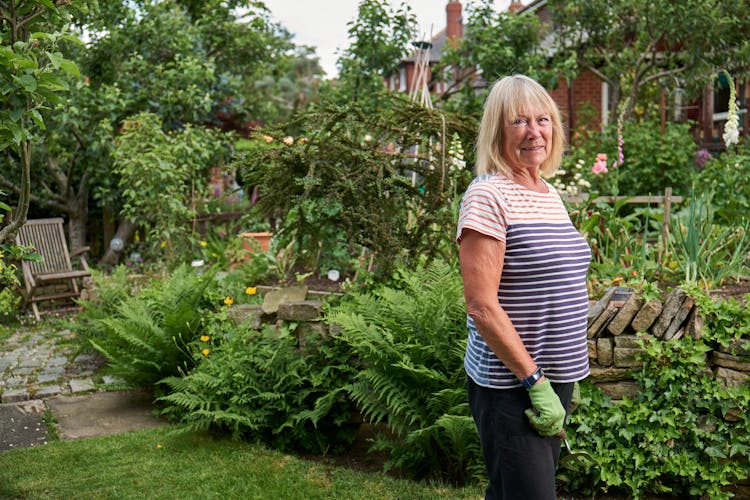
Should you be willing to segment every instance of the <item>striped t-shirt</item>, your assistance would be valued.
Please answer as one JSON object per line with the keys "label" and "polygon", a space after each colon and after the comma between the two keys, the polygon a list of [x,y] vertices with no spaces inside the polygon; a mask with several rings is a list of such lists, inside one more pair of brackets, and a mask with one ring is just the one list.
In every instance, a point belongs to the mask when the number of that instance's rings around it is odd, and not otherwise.
{"label": "striped t-shirt", "polygon": [[[589,245],[572,224],[558,193],[547,182],[548,193],[540,193],[529,190],[500,174],[493,174],[476,178],[468,188],[461,202],[457,234],[459,244],[463,230],[471,229],[501,241],[507,245],[497,300],[508,315],[532,358],[552,382],[567,383],[584,379],[589,373],[586,331],[588,310],[586,276],[591,256]],[[519,381],[493,353],[477,330],[472,318],[467,315],[468,339],[464,363],[467,373],[478,385],[493,388],[511,388],[520,386]]]}

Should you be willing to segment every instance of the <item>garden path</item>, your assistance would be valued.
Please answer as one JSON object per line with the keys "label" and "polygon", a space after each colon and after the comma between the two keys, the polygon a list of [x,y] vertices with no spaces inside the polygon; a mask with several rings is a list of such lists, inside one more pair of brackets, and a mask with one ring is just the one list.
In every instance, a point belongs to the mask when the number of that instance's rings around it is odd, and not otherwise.
{"label": "garden path", "polygon": [[131,431],[164,423],[152,415],[151,399],[148,394],[129,391],[105,392],[118,386],[119,380],[97,374],[103,360],[95,354],[79,353],[70,340],[74,334],[68,330],[48,328],[20,328],[3,341],[0,351],[0,451],[39,445],[54,439],[73,439]]}

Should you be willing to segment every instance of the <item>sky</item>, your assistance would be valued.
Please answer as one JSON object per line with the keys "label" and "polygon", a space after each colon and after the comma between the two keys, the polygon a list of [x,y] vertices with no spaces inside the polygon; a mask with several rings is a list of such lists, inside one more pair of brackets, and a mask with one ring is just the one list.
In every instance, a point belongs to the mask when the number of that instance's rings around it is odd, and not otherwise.
{"label": "sky", "polygon": [[[264,0],[274,19],[295,35],[294,42],[298,45],[307,45],[315,47],[321,64],[328,77],[336,77],[336,61],[340,53],[348,47],[347,30],[347,23],[354,20],[357,15],[358,0]],[[428,37],[444,29],[446,16],[445,10],[448,0],[406,0],[417,18],[419,34]],[[507,9],[510,0],[494,0],[494,4],[497,9]],[[400,0],[387,0],[392,6],[400,5]],[[468,1],[463,1],[465,16],[465,7]]]}

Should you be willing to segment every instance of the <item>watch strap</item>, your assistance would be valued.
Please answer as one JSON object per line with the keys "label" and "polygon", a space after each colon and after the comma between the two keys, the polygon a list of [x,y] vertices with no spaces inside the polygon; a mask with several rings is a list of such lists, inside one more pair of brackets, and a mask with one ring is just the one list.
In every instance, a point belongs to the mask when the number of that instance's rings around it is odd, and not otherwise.
{"label": "watch strap", "polygon": [[538,367],[532,374],[525,378],[520,380],[521,385],[525,388],[529,389],[537,383],[544,375],[541,367]]}

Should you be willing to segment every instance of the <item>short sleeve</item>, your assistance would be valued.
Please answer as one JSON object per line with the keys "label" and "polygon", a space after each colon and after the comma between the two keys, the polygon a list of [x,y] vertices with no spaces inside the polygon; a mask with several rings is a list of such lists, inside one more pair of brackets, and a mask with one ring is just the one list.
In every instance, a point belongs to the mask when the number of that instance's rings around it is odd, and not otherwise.
{"label": "short sleeve", "polygon": [[501,191],[490,180],[477,178],[471,183],[463,197],[460,206],[456,240],[460,244],[464,229],[471,229],[496,239],[502,242],[506,241],[507,223],[505,204]]}

